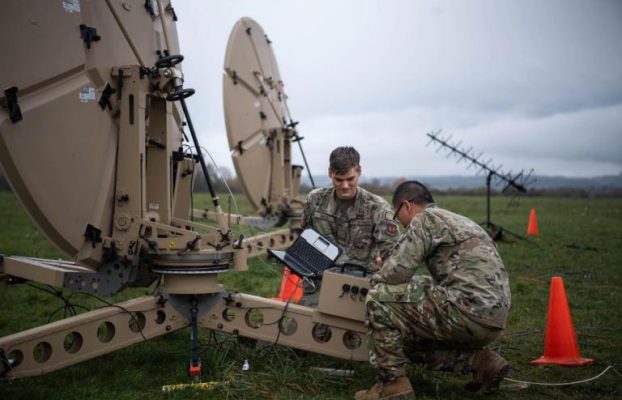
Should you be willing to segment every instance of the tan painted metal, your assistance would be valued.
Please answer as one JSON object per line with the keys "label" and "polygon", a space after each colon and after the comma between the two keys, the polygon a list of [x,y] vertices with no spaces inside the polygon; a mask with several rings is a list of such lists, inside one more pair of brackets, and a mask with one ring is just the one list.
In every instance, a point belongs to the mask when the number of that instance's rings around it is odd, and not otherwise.
{"label": "tan painted metal", "polygon": [[[246,294],[216,291],[215,293],[200,295],[167,295],[138,298],[0,338],[0,345],[8,359],[15,363],[5,378],[18,378],[45,374],[179,329],[189,325],[192,300],[196,300],[200,325],[206,328],[348,360],[363,361],[368,358],[365,334],[364,320],[357,318],[363,315],[364,303],[358,299],[345,298],[339,309],[335,307],[322,310]],[[325,276],[326,283],[336,278],[340,279],[339,283],[348,282],[353,286],[358,283],[356,278],[338,274]],[[352,313],[347,318],[341,317],[343,305]],[[325,294],[338,301],[339,293]],[[182,288],[190,287],[184,281]]]}
{"label": "tan painted metal", "polygon": [[31,258],[13,256],[11,257],[4,257],[0,268],[0,272],[15,277],[33,281],[61,288],[64,284],[66,274],[77,273],[91,273],[89,269],[68,261],[58,260],[50,260]]}
{"label": "tan painted metal", "polygon": [[[209,214],[216,224],[192,222],[191,193],[196,160],[184,151],[181,128],[186,116],[171,95],[184,88],[176,29],[169,0],[71,1],[6,0],[1,7],[0,26],[10,35],[0,35],[0,90],[16,87],[17,104],[9,104],[9,96],[0,97],[0,165],[15,194],[42,231],[72,262],[0,255],[0,282],[8,276],[91,293],[113,293],[129,285],[145,286],[161,278],[160,296],[137,299],[0,338],[0,348],[15,365],[6,377],[22,377],[44,374],[186,326],[190,318],[190,303],[197,301],[201,326],[346,359],[366,360],[363,289],[368,289],[367,279],[326,272],[317,309],[244,294],[225,292],[218,282],[218,275],[231,270],[246,271],[248,257],[263,256],[268,248],[286,248],[296,239],[303,201],[299,196],[301,167],[292,164],[291,146],[298,138],[287,107],[287,97],[270,42],[258,23],[245,17],[234,26],[227,48],[223,89],[227,133],[234,164],[244,191],[262,219],[247,218],[247,223],[265,227],[288,224],[287,228],[248,237],[234,235],[230,225],[244,223],[244,217],[226,215],[219,206]],[[18,104],[24,118],[16,121],[7,110]]]}
{"label": "tan painted metal", "polygon": [[[157,52],[166,49],[172,54],[178,54],[177,33],[170,13],[151,15],[145,11],[145,2],[138,0],[120,2],[84,1],[43,2],[35,0],[11,0],[3,2],[0,21],[4,34],[0,35],[0,47],[3,61],[0,65],[0,89],[17,86],[18,103],[24,119],[12,124],[6,112],[0,112],[0,163],[14,191],[39,228],[64,254],[95,270],[102,260],[102,248],[93,248],[84,235],[87,224],[95,225],[105,237],[111,235],[115,179],[115,157],[118,145],[117,94],[120,90],[115,77],[110,74],[112,68],[125,65],[153,66],[158,56]],[[102,109],[98,103],[108,83],[118,92],[110,96],[111,108]],[[87,43],[81,37],[80,25],[95,28],[100,40]],[[172,48],[167,48],[164,39],[162,19],[167,27]]]}
{"label": "tan painted metal", "polygon": [[[236,225],[236,224],[253,226],[262,229],[266,229],[281,225],[285,222],[291,219],[285,215],[277,214],[271,214],[264,217],[254,216],[247,216],[233,213],[229,214],[227,213],[226,215],[231,224]],[[216,212],[209,210],[194,209],[192,213],[194,218],[201,218],[214,221],[217,221],[217,217]]]}
{"label": "tan painted metal", "polygon": [[[222,216],[218,227],[203,226],[203,232],[197,232],[199,225],[172,216],[172,199],[178,199],[177,192],[188,188],[188,184],[173,186],[171,164],[172,152],[181,147],[181,133],[175,126],[174,107],[159,96],[165,94],[170,80],[157,78],[158,90],[153,90],[154,80],[147,77],[142,67],[136,66],[112,68],[111,76],[123,79],[122,92],[119,96],[118,107],[119,140],[116,161],[116,173],[112,220],[112,231],[108,234],[97,226],[91,226],[99,233],[92,237],[81,229],[84,243],[76,256],[77,264],[90,268],[92,273],[73,274],[73,279],[67,280],[65,271],[56,271],[56,280],[64,282],[64,286],[80,290],[102,293],[114,292],[131,283],[149,285],[156,277],[149,269],[150,265],[156,266],[160,272],[169,275],[178,274],[183,276],[172,280],[178,282],[187,278],[189,273],[188,268],[194,269],[191,274],[200,274],[202,270],[209,269],[206,274],[225,271],[236,262],[241,264],[239,269],[245,269],[248,251],[241,248],[241,242],[237,247],[232,233],[228,227],[222,228]],[[37,260],[30,266],[24,261],[20,264],[29,270],[35,268],[48,273],[55,272],[47,267],[53,263],[43,264]],[[88,254],[98,253],[102,259],[96,266],[82,262]],[[181,289],[179,284],[167,286],[169,293],[173,293],[173,287],[179,288],[179,293],[189,293],[189,289]],[[177,169],[185,169],[190,161],[186,158],[178,163]],[[181,213],[189,212],[189,207],[177,206]],[[105,254],[108,261],[102,260]]]}
{"label": "tan painted metal", "polygon": [[270,41],[260,25],[250,18],[242,18],[235,25],[230,35],[225,56],[223,83],[223,94],[226,128],[234,165],[241,184],[247,197],[261,216],[268,216],[272,213],[294,215],[299,214],[302,204],[296,201],[300,180],[300,167],[292,165],[291,152],[291,145],[296,133],[294,129],[289,125],[292,121],[286,103],[287,97]]}
{"label": "tan painted metal", "polygon": [[291,245],[298,235],[290,229],[281,229],[276,231],[255,235],[247,239],[243,240],[242,244],[247,250],[250,258],[266,254],[268,248],[272,248],[281,249],[289,247]]}
{"label": "tan painted metal", "polygon": [[365,321],[365,299],[370,287],[370,279],[365,277],[357,277],[332,271],[325,271],[323,275],[322,285],[319,299],[318,310],[324,314],[351,320],[361,321]]}
{"label": "tan painted metal", "polygon": [[59,321],[0,338],[0,345],[8,359],[16,364],[8,373],[7,378],[16,378],[40,375],[66,367],[179,329],[188,324],[188,319],[169,304],[158,297],[144,297],[123,302],[115,306],[92,311]]}
{"label": "tan painted metal", "polygon": [[[268,342],[353,361],[364,361],[368,359],[365,330],[363,321],[348,320],[341,318],[332,318],[312,308],[240,293],[229,293],[203,316],[200,321],[202,326]],[[364,307],[361,302],[358,307]]]}

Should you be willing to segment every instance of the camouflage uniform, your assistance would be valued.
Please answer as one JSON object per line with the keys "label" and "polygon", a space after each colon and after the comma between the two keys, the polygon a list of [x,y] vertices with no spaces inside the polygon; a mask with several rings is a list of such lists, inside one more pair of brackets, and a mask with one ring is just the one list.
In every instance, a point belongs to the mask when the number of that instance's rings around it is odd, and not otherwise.
{"label": "camouflage uniform", "polygon": [[[375,262],[377,255],[384,259],[389,255],[397,240],[399,231],[396,223],[392,220],[393,212],[390,206],[382,197],[375,195],[368,191],[358,187],[356,197],[349,201],[338,200],[334,188],[323,188],[314,190],[309,193],[302,215],[302,228],[311,227],[343,250],[336,262],[337,265],[348,264],[355,264],[363,266],[369,271],[374,272],[380,268]],[[311,290],[307,290],[301,303],[310,306],[317,305],[320,282],[318,281]],[[312,299],[309,292],[315,292],[316,298]]]}
{"label": "camouflage uniform", "polygon": [[504,328],[511,302],[508,276],[494,243],[481,227],[467,218],[437,207],[431,204],[413,218],[407,230],[400,238],[394,251],[379,271],[372,276],[372,288],[367,297],[367,325],[371,364],[378,368],[381,376],[389,379],[403,375],[407,357],[434,370],[469,372],[475,351],[494,340]]}

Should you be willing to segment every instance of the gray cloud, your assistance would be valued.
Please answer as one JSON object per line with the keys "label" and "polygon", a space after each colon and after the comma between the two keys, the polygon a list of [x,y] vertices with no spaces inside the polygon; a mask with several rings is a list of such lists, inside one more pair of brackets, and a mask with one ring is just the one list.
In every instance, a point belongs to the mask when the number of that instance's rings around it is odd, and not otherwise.
{"label": "gray cloud", "polygon": [[[311,142],[306,145],[313,170],[324,171],[327,167],[325,149],[345,144],[352,144],[365,150],[364,155],[367,172],[377,176],[386,175],[418,175],[467,174],[466,163],[458,164],[443,151],[437,152],[435,145],[425,146],[429,141],[425,133],[433,130],[451,117],[458,122],[453,126],[446,126],[441,136],[453,135],[451,142],[458,144],[461,140],[464,151],[472,147],[471,155],[475,156],[482,152],[482,161],[493,160],[494,167],[503,164],[503,169],[516,171],[533,169],[553,175],[586,176],[605,174],[618,169],[622,162],[619,150],[622,146],[622,137],[616,127],[622,126],[622,106],[536,118],[528,116],[502,114],[488,114],[477,121],[473,114],[460,114],[460,110],[428,108],[416,108],[387,113],[370,113],[363,115],[346,115],[323,117],[310,120],[304,129],[323,133],[326,139],[322,142]],[[424,128],[415,130],[413,126]]]}
{"label": "gray cloud", "polygon": [[622,52],[618,49],[622,31],[622,3],[615,1],[509,1],[479,1],[466,3],[449,1],[281,1],[277,0],[209,2],[183,0],[175,2],[187,86],[198,90],[188,102],[204,145],[220,164],[230,166],[222,108],[222,66],[227,38],[235,20],[247,15],[260,23],[273,42],[293,115],[298,120],[313,173],[323,173],[330,148],[342,144],[354,144],[362,153],[367,176],[395,175],[468,174],[472,172],[426,146],[425,132],[439,129],[513,170],[535,168],[538,174],[582,175],[616,174],[622,171],[622,73]]}

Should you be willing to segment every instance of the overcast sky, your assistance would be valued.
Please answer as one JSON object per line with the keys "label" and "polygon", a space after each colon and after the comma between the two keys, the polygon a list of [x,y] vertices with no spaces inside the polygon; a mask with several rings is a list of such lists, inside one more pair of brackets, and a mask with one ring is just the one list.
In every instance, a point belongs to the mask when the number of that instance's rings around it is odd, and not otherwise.
{"label": "overcast sky", "polygon": [[[216,1],[178,0],[173,3],[177,16],[186,85],[198,92],[187,101],[201,144],[210,151],[217,163],[233,170],[227,144],[222,101],[222,75],[225,50],[230,31],[240,17],[250,17],[259,23],[270,38],[289,99],[288,106],[302,136],[311,171],[316,175],[327,172],[329,151],[339,145],[353,145],[361,152],[364,176],[474,175],[463,163],[459,164],[428,143],[426,132],[438,130],[475,152],[507,172],[534,169],[537,175],[592,176],[622,173],[622,2],[596,0],[444,1],[384,0],[224,0]],[[294,161],[303,164],[295,146]]]}

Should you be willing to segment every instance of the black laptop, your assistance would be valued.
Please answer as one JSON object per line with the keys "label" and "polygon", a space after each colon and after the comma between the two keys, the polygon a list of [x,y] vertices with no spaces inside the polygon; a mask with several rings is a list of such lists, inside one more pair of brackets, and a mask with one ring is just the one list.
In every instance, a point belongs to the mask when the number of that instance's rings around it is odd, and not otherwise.
{"label": "black laptop", "polygon": [[315,278],[321,276],[324,270],[330,267],[341,253],[341,249],[312,229],[310,228],[304,230],[301,234],[287,250],[283,251],[268,249],[268,252],[288,267],[297,275],[303,278]]}

